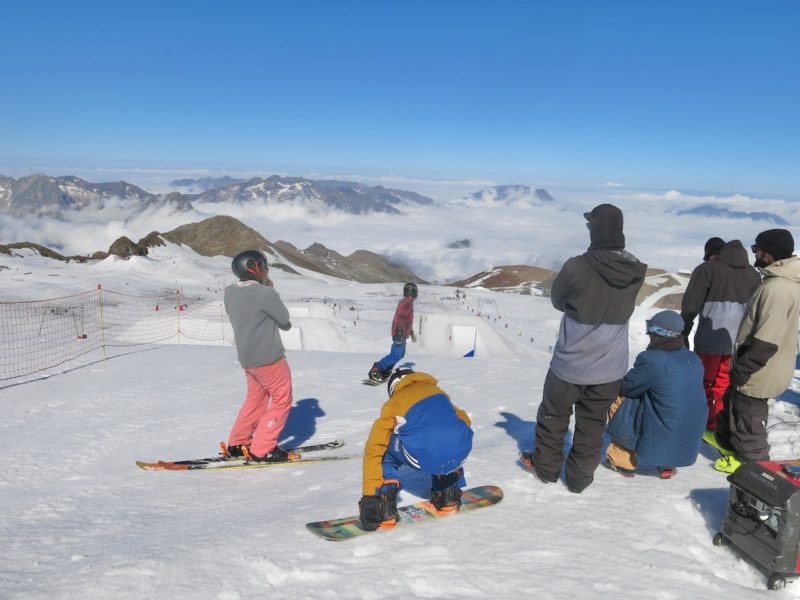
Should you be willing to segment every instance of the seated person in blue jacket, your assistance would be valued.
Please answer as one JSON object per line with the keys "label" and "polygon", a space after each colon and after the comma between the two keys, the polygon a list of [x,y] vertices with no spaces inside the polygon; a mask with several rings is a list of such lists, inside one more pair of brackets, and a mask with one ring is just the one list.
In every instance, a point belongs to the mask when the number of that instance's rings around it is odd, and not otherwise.
{"label": "seated person in blue jacket", "polygon": [[623,379],[621,394],[608,413],[612,417],[606,431],[612,437],[602,464],[628,477],[634,476],[638,463],[655,466],[661,479],[667,479],[673,475],[676,467],[693,465],[696,460],[702,440],[708,412],[703,381],[703,365],[698,356],[686,348],[682,335],[684,324],[682,317],[676,311],[666,310],[655,314],[646,324],[650,342],[646,350],[638,355],[632,368]]}
{"label": "seated person in blue jacket", "polygon": [[429,374],[408,369],[397,369],[390,377],[388,383],[389,400],[382,406],[379,418],[374,422],[365,445],[363,468],[363,496],[359,503],[360,520],[364,529],[371,530],[395,526],[397,518],[397,494],[400,488],[400,469],[404,465],[431,475],[431,504],[441,513],[456,512],[461,505],[461,489],[465,484],[462,465],[471,451],[473,434],[470,418],[464,411],[455,406],[445,392],[437,386],[437,380]]}

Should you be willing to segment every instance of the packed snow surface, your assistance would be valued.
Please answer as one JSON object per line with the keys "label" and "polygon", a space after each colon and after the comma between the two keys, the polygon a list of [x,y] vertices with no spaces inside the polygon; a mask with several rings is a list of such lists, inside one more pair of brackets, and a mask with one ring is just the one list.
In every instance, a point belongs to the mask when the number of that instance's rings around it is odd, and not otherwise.
{"label": "packed snow surface", "polygon": [[[403,363],[435,375],[456,404],[470,413],[475,431],[474,449],[466,465],[468,485],[500,485],[506,496],[498,506],[416,527],[370,535],[343,542],[327,542],[306,531],[305,522],[356,514],[360,491],[363,442],[386,397],[385,388],[360,385],[372,363],[389,350],[389,325],[401,288],[398,284],[362,285],[322,277],[294,276],[274,271],[275,284],[302,333],[286,345],[294,379],[294,407],[283,435],[284,446],[345,439],[341,454],[354,455],[352,460],[251,470],[154,472],[137,469],[135,460],[180,459],[215,455],[219,440],[225,440],[244,395],[245,382],[232,346],[171,344],[126,348],[88,355],[46,373],[0,382],[0,513],[0,597],[7,599],[94,599],[191,598],[204,599],[613,598],[617,600],[715,598],[730,600],[800,596],[800,582],[778,593],[765,590],[766,576],[728,548],[711,545],[725,512],[729,483],[711,467],[715,453],[705,450],[695,463],[665,482],[644,468],[631,480],[599,467],[592,485],[581,495],[570,494],[562,482],[545,486],[520,467],[517,452],[531,448],[535,417],[560,317],[545,298],[468,290],[466,300],[455,300],[453,288],[421,285],[414,324],[423,323],[418,344],[410,344]],[[227,258],[203,258],[173,246],[129,261],[65,265],[33,256],[0,257],[0,300],[43,299],[90,289],[95,286],[142,294],[177,284],[216,302],[223,284],[230,282]],[[770,407],[770,442],[776,459],[800,456],[797,383]],[[655,310],[641,307],[631,320],[631,362],[646,344],[642,323]],[[428,479],[410,471],[399,500],[406,504],[427,496]],[[501,317],[477,314],[480,300],[494,300]],[[471,334],[477,358],[459,356]]]}

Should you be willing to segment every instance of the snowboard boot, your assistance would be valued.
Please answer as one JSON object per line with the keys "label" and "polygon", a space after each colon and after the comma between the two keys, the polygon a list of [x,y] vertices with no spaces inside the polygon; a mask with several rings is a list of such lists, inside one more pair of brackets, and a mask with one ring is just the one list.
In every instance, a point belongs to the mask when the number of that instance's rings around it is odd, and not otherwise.
{"label": "snowboard boot", "polygon": [[607,456],[602,459],[603,466],[613,471],[618,473],[624,477],[631,478],[635,476],[635,470],[631,469],[624,468],[616,466],[612,460]]}
{"label": "snowboard boot", "polygon": [[536,468],[533,461],[533,452],[520,452],[519,459],[525,469],[532,472],[537,479],[543,483],[554,483],[558,480],[558,476],[552,476],[541,473]]}
{"label": "snowboard boot", "polygon": [[456,512],[460,509],[462,492],[458,485],[459,480],[463,473],[462,468],[445,475],[432,475],[431,503],[439,513],[448,514]]}
{"label": "snowboard boot", "polygon": [[369,372],[368,376],[371,381],[377,382],[381,382],[385,379],[382,373],[377,366],[378,365],[373,365]]}
{"label": "snowboard boot", "polygon": [[399,489],[399,483],[393,480],[387,480],[381,488],[379,495],[381,507],[381,522],[378,529],[386,529],[394,527],[398,521],[397,500],[397,496]]}
{"label": "snowboard boot", "polygon": [[714,464],[715,470],[725,473],[731,474],[735,472],[738,468],[742,466],[743,461],[736,456],[732,454],[728,456],[723,456],[717,459]]}

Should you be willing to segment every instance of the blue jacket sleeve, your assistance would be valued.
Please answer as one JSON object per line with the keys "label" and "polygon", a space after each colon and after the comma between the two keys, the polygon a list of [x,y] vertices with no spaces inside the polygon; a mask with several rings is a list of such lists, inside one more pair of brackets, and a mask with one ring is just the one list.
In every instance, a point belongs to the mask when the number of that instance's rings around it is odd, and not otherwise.
{"label": "blue jacket sleeve", "polygon": [[646,392],[650,389],[653,379],[653,369],[656,367],[651,363],[646,351],[639,354],[636,359],[633,368],[627,373],[623,379],[621,394],[629,398],[642,398]]}

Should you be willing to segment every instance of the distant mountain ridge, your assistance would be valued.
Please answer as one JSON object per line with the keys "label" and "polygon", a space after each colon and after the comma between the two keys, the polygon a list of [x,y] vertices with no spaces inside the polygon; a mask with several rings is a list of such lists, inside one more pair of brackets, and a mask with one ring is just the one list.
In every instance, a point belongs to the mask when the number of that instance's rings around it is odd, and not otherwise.
{"label": "distant mountain ridge", "polygon": [[255,177],[250,179],[212,188],[198,194],[192,194],[185,196],[194,203],[207,202],[217,203],[232,202],[241,204],[262,201],[266,203],[276,203],[299,202],[310,208],[332,208],[355,214],[378,212],[394,214],[402,214],[394,205],[406,202],[427,205],[434,204],[432,199],[413,192],[385,188],[381,186],[369,187],[359,183],[331,180],[311,180],[300,177],[282,177],[275,175],[267,178]]}
{"label": "distant mountain ridge", "polygon": [[458,204],[501,204],[505,205],[520,204],[539,205],[553,203],[555,198],[546,190],[542,188],[535,188],[525,185],[514,184],[516,185],[501,185],[487,188],[471,194],[463,198],[455,200],[451,203]]}
{"label": "distant mountain ridge", "polygon": [[780,225],[785,226],[790,224],[777,214],[762,211],[752,212],[736,211],[709,204],[706,204],[688,209],[679,210],[674,214],[681,215],[719,217],[738,219],[749,219],[755,221],[762,221],[776,225]]}
{"label": "distant mountain ridge", "polygon": [[434,200],[414,192],[386,188],[379,186],[370,187],[359,183],[330,180],[315,181],[299,177],[281,177],[276,175],[266,178],[255,177],[244,181],[231,178],[192,180],[174,180],[180,183],[210,185],[215,186],[197,194],[183,194],[177,191],[167,194],[153,194],[125,181],[109,183],[91,183],[74,176],[55,177],[42,174],[36,174],[17,179],[0,176],[0,212],[6,212],[16,217],[47,216],[62,218],[69,212],[87,209],[103,210],[112,206],[119,214],[115,218],[129,218],[149,208],[169,207],[179,211],[191,211],[195,202],[232,203],[240,204],[262,202],[267,204],[295,202],[305,205],[309,210],[329,209],[340,210],[352,214],[379,213],[402,214],[396,206],[406,202],[424,205],[433,204]]}
{"label": "distant mountain ridge", "polygon": [[145,209],[169,206],[178,211],[185,211],[191,209],[191,205],[181,194],[162,196],[153,194],[125,181],[106,183],[91,183],[74,176],[53,177],[41,173],[17,179],[0,176],[0,209],[16,217],[37,216],[51,216],[59,219],[64,211],[89,209],[103,210],[113,201],[118,201],[124,206],[130,207],[131,212],[140,212]]}

